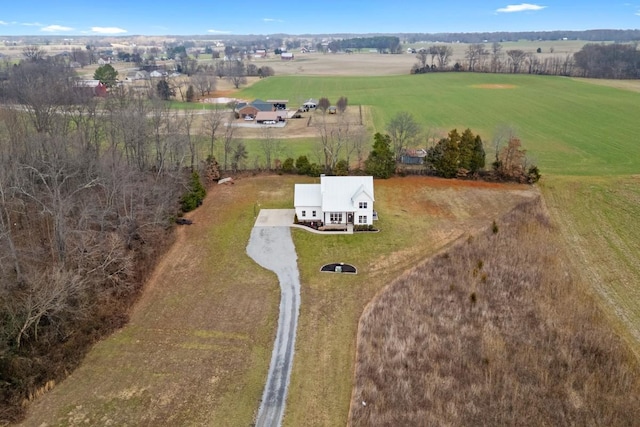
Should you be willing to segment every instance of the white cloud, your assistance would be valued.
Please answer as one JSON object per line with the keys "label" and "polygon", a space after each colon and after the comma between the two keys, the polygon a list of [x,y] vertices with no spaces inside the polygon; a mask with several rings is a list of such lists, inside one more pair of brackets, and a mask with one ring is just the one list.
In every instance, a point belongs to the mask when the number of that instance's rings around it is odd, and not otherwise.
{"label": "white cloud", "polygon": [[220,30],[211,29],[207,30],[208,33],[219,34],[228,34],[232,33],[230,31]]}
{"label": "white cloud", "polygon": [[506,7],[497,9],[496,12],[501,13],[508,13],[528,11],[535,11],[544,9],[546,6],[537,5],[533,4],[523,3],[516,5],[507,5]]}
{"label": "white cloud", "polygon": [[72,29],[74,28],[64,26],[56,25],[51,25],[41,28],[41,31],[50,32],[66,32],[74,30]]}
{"label": "white cloud", "polygon": [[263,18],[263,21],[266,22],[284,22],[283,20],[271,18]]}
{"label": "white cloud", "polygon": [[1,21],[0,19],[0,25],[9,25],[9,23],[4,21]]}
{"label": "white cloud", "polygon": [[91,31],[92,33],[103,34],[118,34],[127,33],[127,30],[121,28],[115,27],[91,27]]}
{"label": "white cloud", "polygon": [[635,15],[640,16],[640,10],[638,10],[635,14]]}
{"label": "white cloud", "polygon": [[27,26],[31,26],[44,27],[44,25],[38,22],[32,22],[34,23],[26,22],[25,23],[21,23],[20,25]]}

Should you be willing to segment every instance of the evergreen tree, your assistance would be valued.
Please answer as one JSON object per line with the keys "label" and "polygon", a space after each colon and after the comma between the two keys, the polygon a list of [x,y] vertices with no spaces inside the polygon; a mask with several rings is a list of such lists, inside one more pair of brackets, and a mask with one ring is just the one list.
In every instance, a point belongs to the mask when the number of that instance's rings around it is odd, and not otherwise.
{"label": "evergreen tree", "polygon": [[191,175],[189,182],[187,186],[187,192],[182,196],[181,201],[181,208],[183,212],[188,212],[193,210],[200,206],[206,194],[206,190],[200,181],[200,178],[198,173],[194,171]]}
{"label": "evergreen tree", "polygon": [[349,166],[346,160],[342,159],[342,160],[338,161],[335,166],[333,172],[336,176],[347,176],[349,172]]}
{"label": "evergreen tree", "polygon": [[481,137],[477,135],[474,140],[474,144],[473,148],[472,157],[469,166],[469,170],[474,173],[484,169],[486,161],[486,155]]}
{"label": "evergreen tree", "polygon": [[106,86],[110,88],[116,85],[117,81],[118,71],[115,70],[113,66],[109,64],[105,64],[105,65],[98,67],[94,73],[94,79],[99,81]]}
{"label": "evergreen tree", "polygon": [[459,158],[458,167],[467,170],[471,170],[471,164],[475,142],[475,137],[469,128],[467,128],[460,137],[459,148]]}
{"label": "evergreen tree", "polygon": [[163,79],[158,82],[156,87],[158,95],[162,100],[168,100],[173,96],[175,96],[175,92],[170,86],[168,82],[164,79]]}
{"label": "evergreen tree", "polygon": [[394,174],[395,168],[395,159],[393,151],[391,147],[391,139],[389,135],[383,135],[377,132],[374,136],[374,141],[373,148],[365,162],[365,172],[370,175],[376,178],[389,178]]}
{"label": "evergreen tree", "polygon": [[193,85],[189,85],[186,94],[186,101],[189,102],[193,102],[195,98],[195,91]]}
{"label": "evergreen tree", "polygon": [[294,159],[290,157],[288,157],[282,164],[282,171],[285,173],[292,173],[294,169]]}
{"label": "evergreen tree", "polygon": [[311,165],[307,157],[303,155],[297,158],[295,162],[295,167],[297,171],[298,174],[303,175],[308,175],[310,171]]}
{"label": "evergreen tree", "polygon": [[484,168],[485,164],[485,153],[481,137],[472,133],[470,129],[466,129],[461,136],[455,129],[449,132],[448,137],[440,140],[435,146],[428,149],[425,163],[428,170],[439,176],[447,178],[453,178],[460,174],[465,176],[467,172],[475,173]]}

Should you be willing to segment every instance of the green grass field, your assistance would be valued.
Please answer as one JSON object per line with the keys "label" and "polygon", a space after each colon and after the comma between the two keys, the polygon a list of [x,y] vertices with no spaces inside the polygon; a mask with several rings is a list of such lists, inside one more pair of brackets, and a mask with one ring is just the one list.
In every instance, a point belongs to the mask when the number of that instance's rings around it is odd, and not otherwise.
{"label": "green grass field", "polygon": [[584,175],[615,175],[639,172],[640,145],[635,142],[640,130],[640,94],[628,91],[600,86],[560,77],[490,74],[444,73],[417,76],[355,77],[276,77],[263,80],[239,93],[242,98],[286,98],[293,105],[311,97],[326,97],[334,102],[341,96],[346,96],[352,106],[359,104],[371,106],[374,131],[384,131],[385,125],[398,111],[409,111],[425,129],[443,132],[454,128],[463,129],[468,127],[483,137],[488,153],[492,151],[492,142],[496,129],[507,126],[515,129],[530,157],[541,167],[543,174]]}

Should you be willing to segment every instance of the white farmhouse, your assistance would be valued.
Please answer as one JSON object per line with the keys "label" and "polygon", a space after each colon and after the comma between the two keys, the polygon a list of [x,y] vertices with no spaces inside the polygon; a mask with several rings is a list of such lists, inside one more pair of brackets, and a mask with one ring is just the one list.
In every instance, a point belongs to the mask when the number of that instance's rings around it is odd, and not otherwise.
{"label": "white farmhouse", "polygon": [[320,222],[320,225],[339,224],[371,225],[377,213],[373,209],[374,199],[373,176],[320,176],[320,184],[295,184],[294,195],[294,206],[298,221],[302,223]]}

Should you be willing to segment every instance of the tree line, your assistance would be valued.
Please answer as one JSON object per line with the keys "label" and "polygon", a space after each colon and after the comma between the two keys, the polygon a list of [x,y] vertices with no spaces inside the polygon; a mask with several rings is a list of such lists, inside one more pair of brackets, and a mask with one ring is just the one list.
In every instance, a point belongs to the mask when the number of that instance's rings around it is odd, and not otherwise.
{"label": "tree line", "polygon": [[499,73],[556,75],[603,78],[628,79],[640,78],[640,52],[636,44],[599,44],[589,43],[583,46],[580,51],[572,55],[539,57],[541,49],[534,53],[525,51],[521,49],[509,49],[505,51],[499,42],[494,42],[489,47],[484,43],[473,43],[469,45],[465,52],[464,60],[451,64],[453,49],[450,45],[436,44],[418,51],[416,55],[417,62],[411,69],[411,74],[420,74],[438,71],[459,71]]}
{"label": "tree line", "polygon": [[439,41],[445,43],[487,43],[525,40],[536,41],[577,40],[582,40],[592,42],[612,41],[613,42],[632,42],[640,40],[640,30],[636,29],[621,30],[615,29],[592,29],[594,30],[573,31],[565,30],[543,31],[529,31],[509,32],[505,31],[489,32],[451,33],[413,33],[400,35],[403,39],[410,43],[415,43],[427,40]]}
{"label": "tree line", "polygon": [[401,53],[401,46],[399,37],[393,36],[377,36],[373,37],[366,37],[350,38],[332,41],[327,45],[332,52],[346,51],[350,50],[375,49],[381,53]]}

